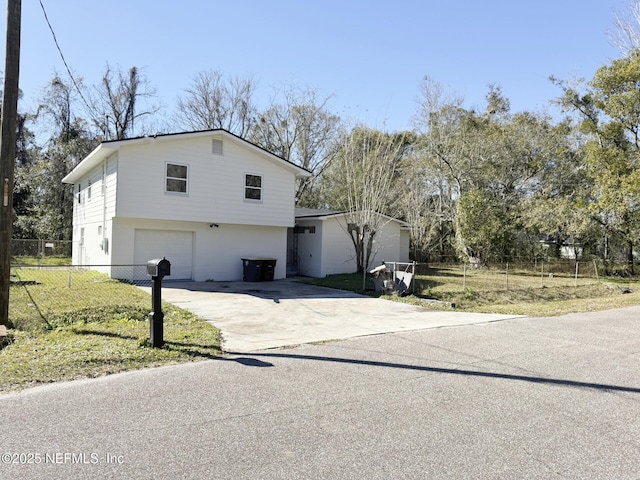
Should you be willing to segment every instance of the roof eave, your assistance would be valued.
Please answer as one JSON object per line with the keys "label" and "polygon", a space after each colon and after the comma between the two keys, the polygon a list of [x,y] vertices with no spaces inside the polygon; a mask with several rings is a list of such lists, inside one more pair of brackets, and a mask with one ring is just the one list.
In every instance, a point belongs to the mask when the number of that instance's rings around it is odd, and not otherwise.
{"label": "roof eave", "polygon": [[62,183],[69,184],[73,184],[89,172],[104,159],[114,152],[119,149],[119,144],[115,145],[113,143],[105,146],[105,143],[101,143],[77,165],[73,168],[71,172],[62,179]]}
{"label": "roof eave", "polygon": [[[322,213],[317,214],[297,215],[295,217],[296,220],[322,220],[322,221],[340,216],[346,216],[350,212],[342,211],[344,212]],[[410,225],[406,222],[402,220],[383,214],[377,214],[385,218],[389,221],[393,221],[398,223],[401,229],[409,229]]]}

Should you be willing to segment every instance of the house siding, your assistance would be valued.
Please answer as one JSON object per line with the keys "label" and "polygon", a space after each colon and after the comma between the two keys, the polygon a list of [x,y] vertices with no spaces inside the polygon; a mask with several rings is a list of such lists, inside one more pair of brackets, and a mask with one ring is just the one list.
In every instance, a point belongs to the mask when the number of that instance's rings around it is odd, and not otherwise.
{"label": "house siding", "polygon": [[[302,233],[298,235],[298,255],[299,259],[298,270],[300,274],[315,277],[322,277],[333,274],[346,273],[354,273],[357,269],[357,263],[355,259],[355,249],[346,228],[346,221],[344,215],[339,215],[320,219],[308,219],[300,218],[296,221],[299,227],[315,227],[316,234]],[[384,260],[404,262],[408,261],[409,251],[409,232],[401,229],[398,221],[392,220],[385,224],[374,240],[372,254],[370,260],[370,267],[378,265]]]}
{"label": "house siding", "polygon": [[[223,155],[212,154],[212,137],[203,137],[194,139],[179,139],[157,142],[150,138],[149,143],[124,146],[120,149],[117,212],[117,217],[142,218],[152,218],[162,220],[178,220],[198,222],[272,226],[292,226],[294,216],[295,174],[245,147],[225,139]],[[188,190],[186,194],[165,192],[166,168],[167,162],[188,166]],[[244,200],[245,174],[262,175],[262,200],[258,202]]]}
{"label": "house siding", "polygon": [[410,232],[407,227],[404,229],[400,229],[399,236],[400,234],[400,240],[398,256],[398,262],[410,262],[410,258],[409,254],[410,250]]}
{"label": "house siding", "polygon": [[[286,274],[287,250],[287,229],[294,226],[295,185],[297,176],[304,176],[309,173],[224,131],[212,131],[105,142],[88,155],[63,181],[74,182],[74,240],[73,263],[106,272],[114,278],[135,280],[146,279],[146,260],[160,256],[174,257],[177,278],[198,280],[243,280],[243,258],[266,257],[277,259],[274,278],[284,278]],[[187,166],[187,193],[166,192],[167,163]],[[245,175],[261,176],[260,193],[260,200],[245,200]],[[214,149],[213,139],[222,141],[222,152]],[[91,185],[91,196],[89,200],[89,181]]]}
{"label": "house siding", "polygon": [[[111,259],[110,250],[110,244],[111,218],[115,212],[117,167],[117,154],[107,159],[85,176],[74,186],[72,259],[75,265],[108,265]],[[110,270],[106,267],[101,269],[107,272]]]}
{"label": "house siding", "polygon": [[[133,265],[135,260],[135,250],[136,230],[193,232],[193,280],[200,281],[212,280],[219,281],[235,281],[242,280],[243,274],[242,258],[255,257],[267,257],[276,259],[275,279],[286,277],[286,227],[274,227],[221,224],[212,227],[201,222],[160,221],[145,219],[115,218],[113,224],[114,245],[113,258],[114,265]],[[149,260],[158,255],[166,257],[171,262],[170,255],[155,251],[149,254]],[[129,272],[121,268],[123,272],[118,278],[127,278]]]}
{"label": "house siding", "polygon": [[253,226],[226,224],[220,224],[212,229],[207,228],[201,235],[201,242],[197,242],[196,257],[200,260],[196,267],[196,279],[203,280],[226,280],[237,281],[243,279],[243,267],[242,258],[276,258],[275,279],[281,279],[286,277],[286,237],[287,231],[286,227]]}
{"label": "house siding", "polygon": [[346,230],[346,224],[343,216],[326,219],[324,223],[322,240],[323,248],[323,260],[321,264],[321,276],[340,273],[352,273],[357,271],[357,264],[355,260],[355,250],[349,235]]}

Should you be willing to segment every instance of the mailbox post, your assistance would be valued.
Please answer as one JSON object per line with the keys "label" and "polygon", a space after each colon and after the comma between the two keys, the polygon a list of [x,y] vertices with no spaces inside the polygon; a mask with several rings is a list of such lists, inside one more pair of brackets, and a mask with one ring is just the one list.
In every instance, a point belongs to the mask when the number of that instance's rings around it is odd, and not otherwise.
{"label": "mailbox post", "polygon": [[158,348],[162,347],[164,343],[163,336],[163,321],[164,315],[162,311],[161,297],[162,279],[165,276],[170,276],[170,263],[166,258],[149,260],[147,264],[147,273],[152,276],[152,310],[149,315],[150,323],[150,342],[153,348]]}

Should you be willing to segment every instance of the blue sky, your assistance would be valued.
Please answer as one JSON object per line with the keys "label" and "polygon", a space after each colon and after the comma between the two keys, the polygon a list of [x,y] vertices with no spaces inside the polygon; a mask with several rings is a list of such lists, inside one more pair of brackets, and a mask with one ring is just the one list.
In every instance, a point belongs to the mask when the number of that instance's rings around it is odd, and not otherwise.
{"label": "blue sky", "polygon": [[[422,77],[427,75],[465,98],[465,106],[482,108],[489,83],[499,84],[511,102],[513,111],[542,109],[561,92],[547,80],[550,74],[560,78],[582,77],[591,78],[596,69],[621,55],[610,43],[606,32],[613,28],[613,13],[625,11],[628,0],[398,0],[394,1],[330,0],[315,2],[288,0],[184,0],[180,2],[161,0],[42,0],[68,64],[88,84],[97,84],[107,64],[127,70],[133,65],[143,69],[169,116],[179,96],[197,72],[213,69],[230,75],[253,76],[259,81],[258,100],[265,105],[275,88],[292,84],[312,87],[331,97],[330,109],[352,123],[363,122],[373,127],[395,130],[410,128]],[[22,0],[22,41],[20,86],[24,93],[21,110],[34,105],[54,71],[66,73],[38,0]],[[4,34],[0,45],[4,53]]]}

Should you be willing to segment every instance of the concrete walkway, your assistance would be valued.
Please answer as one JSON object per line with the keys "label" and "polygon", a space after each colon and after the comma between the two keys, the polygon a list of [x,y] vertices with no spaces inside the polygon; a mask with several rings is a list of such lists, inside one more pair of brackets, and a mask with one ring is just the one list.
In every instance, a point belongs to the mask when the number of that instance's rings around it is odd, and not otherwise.
{"label": "concrete walkway", "polygon": [[228,352],[248,352],[273,348],[387,333],[490,322],[517,317],[513,315],[485,314],[431,310],[413,305],[373,298],[339,290],[305,284],[292,278],[268,282],[166,282],[163,286],[162,299],[190,311],[205,319],[221,330],[223,338],[223,349]]}

